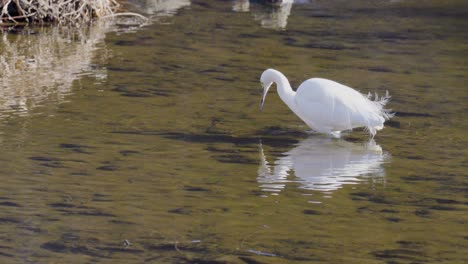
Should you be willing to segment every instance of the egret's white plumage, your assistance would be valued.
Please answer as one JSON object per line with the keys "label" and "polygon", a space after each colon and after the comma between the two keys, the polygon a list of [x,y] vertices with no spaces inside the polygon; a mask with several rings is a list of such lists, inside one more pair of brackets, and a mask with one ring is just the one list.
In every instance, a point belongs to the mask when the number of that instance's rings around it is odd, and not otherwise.
{"label": "egret's white plumage", "polygon": [[383,109],[390,97],[387,92],[386,96],[379,98],[375,95],[374,101],[370,100],[370,94],[366,96],[349,87],[330,80],[319,78],[312,78],[305,81],[300,85],[296,92],[292,89],[286,77],[279,71],[272,69],[266,69],[261,76],[261,82],[264,90],[261,98],[260,109],[262,109],[267,92],[272,84],[276,83],[279,96],[293,112],[307,124],[311,128],[317,132],[331,134],[338,137],[341,131],[352,129],[358,127],[365,127],[373,137],[376,132],[384,127],[384,122],[393,116],[389,109]]}

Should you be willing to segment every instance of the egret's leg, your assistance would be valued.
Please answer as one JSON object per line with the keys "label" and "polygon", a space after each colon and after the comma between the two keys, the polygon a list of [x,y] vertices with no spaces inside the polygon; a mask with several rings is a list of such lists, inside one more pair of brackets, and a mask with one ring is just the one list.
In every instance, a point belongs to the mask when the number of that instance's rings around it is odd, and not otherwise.
{"label": "egret's leg", "polygon": [[367,129],[369,132],[370,138],[373,139],[377,132],[377,130],[375,128],[371,127],[367,127]]}

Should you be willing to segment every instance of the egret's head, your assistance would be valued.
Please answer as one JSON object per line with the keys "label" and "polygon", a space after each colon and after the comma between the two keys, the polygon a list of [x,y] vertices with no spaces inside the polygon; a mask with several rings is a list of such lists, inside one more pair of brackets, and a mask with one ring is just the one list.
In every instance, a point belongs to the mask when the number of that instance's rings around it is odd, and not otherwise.
{"label": "egret's head", "polygon": [[271,73],[270,70],[265,70],[261,76],[260,80],[263,90],[260,103],[260,111],[262,110],[266,95],[269,89],[273,83],[273,81],[271,77]]}

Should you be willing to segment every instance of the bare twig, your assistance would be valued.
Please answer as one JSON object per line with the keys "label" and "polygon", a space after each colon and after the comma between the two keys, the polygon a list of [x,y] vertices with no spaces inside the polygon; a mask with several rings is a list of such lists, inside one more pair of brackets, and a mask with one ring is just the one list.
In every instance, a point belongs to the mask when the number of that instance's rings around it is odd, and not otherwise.
{"label": "bare twig", "polygon": [[47,0],[0,0],[0,24],[11,23],[46,23],[69,24],[77,24],[88,23],[97,18],[102,18],[120,16],[135,16],[141,18],[146,23],[148,19],[140,14],[132,13],[119,13],[120,4],[115,0],[57,0],[53,1]]}

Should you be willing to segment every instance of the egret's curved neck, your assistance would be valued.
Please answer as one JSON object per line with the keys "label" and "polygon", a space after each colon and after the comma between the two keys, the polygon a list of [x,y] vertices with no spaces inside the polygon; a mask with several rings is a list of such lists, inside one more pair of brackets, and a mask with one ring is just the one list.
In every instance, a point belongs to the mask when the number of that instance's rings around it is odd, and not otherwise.
{"label": "egret's curved neck", "polygon": [[271,75],[270,75],[272,82],[275,82],[277,86],[277,90],[280,97],[292,110],[296,110],[295,109],[294,99],[295,93],[291,87],[289,82],[288,80],[281,72],[271,69]]}

